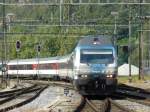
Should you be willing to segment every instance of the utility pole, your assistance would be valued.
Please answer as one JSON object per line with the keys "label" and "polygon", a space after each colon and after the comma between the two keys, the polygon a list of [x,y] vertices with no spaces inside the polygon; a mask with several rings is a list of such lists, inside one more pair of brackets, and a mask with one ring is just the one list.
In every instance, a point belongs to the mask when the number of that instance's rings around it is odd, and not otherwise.
{"label": "utility pole", "polygon": [[[5,66],[7,66],[7,62],[9,61],[9,45],[7,41],[7,39],[5,33],[10,33],[10,25],[12,18],[14,15],[15,14],[11,13],[5,14],[5,10],[4,13],[4,23],[5,27],[4,30],[5,28],[4,35],[5,40],[4,44],[5,48],[4,47],[5,51]],[[10,82],[9,74],[8,73],[6,67],[5,68],[5,76],[4,74],[6,82],[6,86],[9,86]]]}
{"label": "utility pole", "polygon": [[131,15],[131,8],[129,7],[130,8],[129,11],[129,39],[128,44],[129,44],[128,48],[129,54],[128,60],[129,66],[129,82],[132,82],[131,71],[131,18],[132,20]]}
{"label": "utility pole", "polygon": [[115,23],[114,36],[114,45],[116,45],[117,41],[116,43],[117,38],[116,40],[117,36],[117,29],[116,18],[117,18],[115,14]]}
{"label": "utility pole", "polygon": [[2,68],[3,66],[2,74],[2,78],[1,82],[2,84],[4,80],[6,82],[6,86],[7,88],[6,74],[6,59],[7,53],[6,49],[7,51],[6,46],[7,46],[6,43],[6,38],[5,34],[6,30],[6,24],[5,11],[5,0],[3,0],[3,4],[2,8],[3,12],[3,31],[2,35],[3,39],[2,46]]}
{"label": "utility pole", "polygon": [[59,3],[60,7],[59,5],[60,11],[60,16],[59,14],[60,18],[59,17],[60,21],[59,20],[60,24],[61,27],[62,23],[62,6],[63,0],[60,0],[60,5]]}
{"label": "utility pole", "polygon": [[[143,61],[142,60],[143,60],[143,32],[142,29],[140,30],[139,34],[140,34],[139,36],[141,36],[139,37],[139,80],[143,79]],[[142,27],[141,27],[142,28]]]}
{"label": "utility pole", "polygon": [[114,43],[115,46],[116,44],[116,42],[117,38],[116,40],[117,36],[117,20],[118,12],[112,11],[111,14],[112,15],[114,16],[115,20],[114,33],[113,39]]}
{"label": "utility pole", "polygon": [[[145,19],[148,20],[150,19],[150,16],[140,16],[139,19],[140,17],[141,25],[139,33],[139,80],[142,80],[140,79],[144,80],[144,75],[143,71],[144,67],[143,62],[144,58],[143,60],[144,56],[144,51],[145,49],[144,48],[144,44],[146,43],[143,43],[144,38],[143,40],[144,36],[143,34],[146,30],[143,30],[142,23],[143,25],[145,23]],[[150,32],[149,31],[149,30],[146,31]],[[149,42],[148,43],[149,45]],[[149,56],[148,57],[149,59]],[[148,63],[149,65],[149,62]]]}
{"label": "utility pole", "polygon": [[[141,31],[140,31],[139,44],[139,80],[141,80],[141,76],[143,71],[142,64],[142,32],[143,34],[142,29],[142,22],[143,24],[142,15],[142,7],[140,4],[140,13],[139,11],[140,15],[140,27]],[[144,2],[142,1],[144,0],[140,0],[140,3]]]}

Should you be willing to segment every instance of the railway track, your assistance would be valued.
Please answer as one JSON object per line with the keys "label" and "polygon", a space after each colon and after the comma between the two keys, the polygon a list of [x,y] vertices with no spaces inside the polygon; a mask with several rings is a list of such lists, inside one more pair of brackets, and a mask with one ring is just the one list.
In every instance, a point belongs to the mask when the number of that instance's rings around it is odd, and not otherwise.
{"label": "railway track", "polygon": [[140,104],[145,105],[150,107],[150,99],[140,100],[136,99],[126,98],[128,100],[132,102],[135,102]]}
{"label": "railway track", "polygon": [[[128,106],[128,102],[135,102],[139,104],[150,106],[150,101],[149,92],[141,89],[139,87],[139,90],[136,90],[136,88],[129,87],[125,85],[126,86],[120,86],[115,94],[111,96],[106,96],[103,98],[94,98],[94,99],[86,97],[82,97],[82,99],[79,105],[79,102],[73,102],[68,99],[64,97],[60,97],[64,99],[63,100],[61,99],[55,102],[48,106],[48,111],[58,110],[59,112],[59,108],[67,108],[71,110],[74,110],[74,112],[110,112],[108,111],[115,112],[134,112],[134,107],[133,109]],[[60,82],[52,81],[51,82],[47,81],[34,81],[30,80],[28,81],[24,81],[24,83],[30,83],[32,86],[20,89],[18,89],[10,91],[0,92],[0,112],[4,112],[21,106],[25,104],[30,102],[38,96],[43,89],[42,89],[47,87],[45,85],[53,86],[57,86],[74,90],[73,86],[69,83]],[[130,104],[130,106],[133,106],[137,104],[135,104]]]}
{"label": "railway track", "polygon": [[127,88],[129,87],[125,85],[125,86],[122,87],[117,90],[116,93],[112,94],[112,98],[115,98],[115,100],[118,104],[119,103],[133,111],[134,110],[136,112],[149,112],[150,108],[150,94],[148,94],[149,92],[145,90],[138,88],[136,89],[134,86],[133,88],[131,87]]}
{"label": "railway track", "polygon": [[[76,93],[72,91],[75,91],[72,85],[72,84],[64,82],[49,81],[35,80],[24,80],[21,82],[25,83],[29,83],[38,87],[38,85],[48,85],[48,88],[41,93],[43,94],[40,94],[40,97],[36,98],[33,102],[29,103],[28,104],[12,110],[11,112],[17,112],[15,111],[22,112],[27,112],[36,111],[36,112],[47,111],[45,112],[56,110],[56,111],[60,109],[67,111],[68,109],[70,112],[72,111],[76,108],[80,101],[80,94],[76,95]],[[64,88],[68,88],[70,92],[68,93],[71,93],[67,96],[64,95]],[[22,97],[26,97],[24,94]],[[40,100],[40,103],[36,103],[39,102]],[[28,96],[30,96],[29,94]],[[54,88],[56,89],[53,89]],[[76,97],[78,98],[75,98]],[[47,103],[44,103],[45,102]]]}
{"label": "railway track", "polygon": [[111,99],[112,98],[107,97],[103,99],[98,99],[100,100],[96,99],[90,99],[86,97],[83,98],[81,103],[78,107],[74,112],[111,112],[109,111],[114,112],[133,112],[133,111],[123,106]]}
{"label": "railway track", "polygon": [[[138,93],[134,94],[132,93],[131,95],[129,92],[125,92],[125,94],[121,92],[121,93],[118,92],[112,95],[113,96],[114,96],[118,98],[125,99],[129,101],[138,103],[143,105],[150,106],[150,97],[147,97],[143,95],[145,94],[141,95],[136,94]],[[128,94],[127,95],[127,93],[128,93]]]}
{"label": "railway track", "polygon": [[118,87],[118,89],[114,95],[114,96],[121,97],[130,101],[138,103],[145,105],[150,106],[150,92],[149,91],[138,88],[133,87],[125,85],[121,85],[121,87]]}
{"label": "railway track", "polygon": [[[13,94],[17,94],[18,92],[18,94],[22,91],[23,92],[25,90],[30,90],[36,87],[38,85],[31,85],[33,86],[23,88],[17,89],[6,91],[4,91],[0,92],[0,98],[3,98],[12,96]],[[1,103],[0,102],[0,104],[1,104]]]}
{"label": "railway track", "polygon": [[45,84],[51,86],[56,86],[63,87],[67,87],[69,89],[74,90],[74,88],[72,84],[67,82],[57,81],[50,81],[36,80],[27,80],[23,81],[26,83],[39,84]]}
{"label": "railway track", "polygon": [[125,85],[124,87],[124,85],[121,87],[119,87],[115,94],[106,97],[106,98],[98,100],[99,99],[93,100],[94,99],[83,98],[81,103],[80,105],[75,112],[81,111],[82,112],[114,112],[135,112],[134,109],[136,110],[138,108],[139,110],[139,107],[144,108],[145,108],[145,110],[141,110],[141,112],[147,110],[149,110],[150,104],[150,96],[149,91],[144,90],[139,88],[131,87],[129,85],[129,87]]}
{"label": "railway track", "polygon": [[116,92],[117,96],[124,97],[124,99],[126,99],[130,101],[145,105],[150,106],[150,90],[148,90],[150,89],[146,90],[140,88],[129,86],[124,84],[120,84],[118,87],[118,90]]}
{"label": "railway track", "polygon": [[[122,102],[131,101],[129,102],[134,102],[149,106],[149,102],[148,101],[145,97],[146,95],[148,98],[148,92],[141,89],[140,89],[135,92],[136,89],[131,87],[124,87],[122,88],[117,89],[121,91],[117,93],[115,93],[117,98],[113,99],[112,100],[110,95],[108,99],[107,97],[104,99],[98,100],[94,100],[86,98],[82,98],[82,100],[80,104],[74,111],[77,112],[109,112],[109,111],[116,112],[133,112],[133,110],[132,108],[128,108],[127,103],[123,104],[125,105],[121,105],[118,103],[118,99],[119,101],[121,96],[122,100],[123,98]],[[63,87],[65,88],[66,87],[70,89],[74,89],[72,85],[68,83],[60,82],[38,81],[34,81],[33,85],[34,84],[46,84]],[[71,104],[65,104],[65,102],[69,102],[65,100],[61,101],[61,100],[56,103],[48,108],[50,111],[54,109],[61,107],[71,108],[75,106],[77,106],[77,104],[69,103]],[[134,105],[130,105],[132,106],[136,105],[135,103]],[[119,100],[118,98],[119,96]]]}
{"label": "railway track", "polygon": [[39,96],[39,94],[48,86],[46,85],[33,85],[30,87],[28,87],[20,89],[10,91],[0,92],[3,94],[0,94],[0,112],[5,112],[10,110],[21,106],[30,102],[35,99],[35,98]]}
{"label": "railway track", "polygon": [[119,84],[118,87],[118,89],[123,90],[125,90],[139,93],[140,94],[150,95],[150,89],[145,90],[140,88],[135,87],[124,84]]}

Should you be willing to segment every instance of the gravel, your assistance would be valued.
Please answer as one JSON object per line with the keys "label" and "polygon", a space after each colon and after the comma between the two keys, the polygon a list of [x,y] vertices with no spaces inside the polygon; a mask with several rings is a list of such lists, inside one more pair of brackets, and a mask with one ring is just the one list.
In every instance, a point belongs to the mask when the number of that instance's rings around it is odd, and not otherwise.
{"label": "gravel", "polygon": [[137,87],[143,89],[150,89],[150,80],[148,80],[143,82],[137,83],[124,83],[130,86]]}
{"label": "gravel", "polygon": [[[62,87],[57,87],[59,86],[53,87],[55,86],[49,86],[48,88],[43,91],[40,95],[40,96],[30,103],[27,104],[19,108],[11,110],[10,112],[48,112],[48,107],[52,105],[51,104],[57,100],[59,100],[63,98],[63,99],[67,99],[67,101],[63,101],[65,102],[67,102],[69,103],[67,104],[71,104],[73,102],[80,102],[80,95],[75,92],[71,90],[70,90],[67,98],[64,94],[64,88]],[[70,102],[68,102],[68,100],[68,99],[72,101]],[[65,111],[65,108],[64,109]]]}
{"label": "gravel", "polygon": [[135,102],[133,102],[126,100],[114,100],[121,105],[125,106],[125,107],[130,109],[136,112],[150,112],[150,107],[148,106],[143,105]]}
{"label": "gravel", "polygon": [[12,80],[9,82],[9,86],[7,86],[4,90],[3,88],[0,92],[3,91],[1,92],[5,91],[9,91],[22,88],[29,87],[33,85],[34,84],[26,83],[20,81],[18,85],[16,81],[17,80]]}

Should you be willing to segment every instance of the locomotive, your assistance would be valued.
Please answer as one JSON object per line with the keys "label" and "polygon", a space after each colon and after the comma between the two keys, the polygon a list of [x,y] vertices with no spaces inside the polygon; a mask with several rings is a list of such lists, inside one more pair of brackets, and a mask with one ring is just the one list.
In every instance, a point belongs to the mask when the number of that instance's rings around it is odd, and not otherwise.
{"label": "locomotive", "polygon": [[78,44],[74,51],[73,58],[73,71],[74,71],[73,75],[74,75],[73,79],[73,83],[78,90],[83,94],[99,94],[110,93],[114,91],[115,91],[117,83],[117,52],[116,48],[113,44],[111,37],[102,35],[98,35],[100,36],[88,36],[81,39]]}

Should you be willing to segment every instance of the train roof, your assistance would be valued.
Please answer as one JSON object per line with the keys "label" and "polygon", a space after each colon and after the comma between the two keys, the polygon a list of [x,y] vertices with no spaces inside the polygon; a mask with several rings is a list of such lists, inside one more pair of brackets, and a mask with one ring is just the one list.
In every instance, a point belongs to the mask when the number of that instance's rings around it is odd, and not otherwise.
{"label": "train roof", "polygon": [[95,46],[95,45],[99,46],[103,46],[106,45],[104,46],[109,45],[107,46],[111,45],[112,46],[113,45],[112,38],[111,36],[105,35],[95,35],[97,36],[93,35],[88,35],[90,36],[85,36],[80,39],[77,45],[77,47],[84,46]]}
{"label": "train roof", "polygon": [[13,60],[10,60],[8,63],[8,65],[14,64],[18,64],[16,63],[21,64],[37,64],[39,59],[39,63],[58,63],[67,62],[69,58],[70,55],[66,55],[68,56],[60,56],[45,58],[41,58],[37,59],[39,58],[25,59],[19,59],[17,62],[17,59]]}

